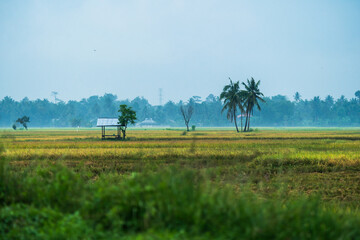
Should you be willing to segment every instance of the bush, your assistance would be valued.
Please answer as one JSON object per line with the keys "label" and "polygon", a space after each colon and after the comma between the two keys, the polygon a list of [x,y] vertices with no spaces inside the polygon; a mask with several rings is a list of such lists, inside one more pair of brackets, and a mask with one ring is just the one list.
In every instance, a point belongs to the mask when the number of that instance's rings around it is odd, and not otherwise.
{"label": "bush", "polygon": [[65,215],[60,212],[50,208],[36,208],[30,205],[16,204],[1,208],[0,213],[0,236],[5,237],[1,239],[83,239],[87,237],[90,238],[93,234],[91,229],[77,212]]}
{"label": "bush", "polygon": [[285,202],[280,199],[264,200],[245,190],[237,194],[230,189],[217,187],[210,183],[196,171],[172,168],[157,173],[151,172],[131,175],[127,177],[108,174],[102,176],[96,181],[85,181],[89,177],[84,173],[75,173],[62,166],[53,166],[49,167],[40,167],[34,172],[15,174],[10,171],[1,171],[0,188],[1,199],[0,222],[0,239],[47,239],[51,238],[90,239],[118,238],[128,236],[135,239],[138,234],[146,239],[155,233],[156,239],[169,239],[180,235],[179,239],[188,239],[197,236],[204,239],[354,239],[360,236],[360,220],[358,211],[350,212],[331,207],[325,208],[319,199],[306,197]]}

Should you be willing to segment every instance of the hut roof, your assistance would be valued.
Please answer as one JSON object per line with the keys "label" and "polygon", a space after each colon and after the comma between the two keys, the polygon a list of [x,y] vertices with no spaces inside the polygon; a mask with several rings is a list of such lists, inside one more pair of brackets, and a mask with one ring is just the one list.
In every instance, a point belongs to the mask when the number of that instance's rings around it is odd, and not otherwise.
{"label": "hut roof", "polygon": [[98,118],[97,121],[97,127],[107,126],[111,127],[111,126],[115,127],[116,126],[124,126],[118,123],[118,118],[113,118],[105,117],[101,117],[103,118]]}

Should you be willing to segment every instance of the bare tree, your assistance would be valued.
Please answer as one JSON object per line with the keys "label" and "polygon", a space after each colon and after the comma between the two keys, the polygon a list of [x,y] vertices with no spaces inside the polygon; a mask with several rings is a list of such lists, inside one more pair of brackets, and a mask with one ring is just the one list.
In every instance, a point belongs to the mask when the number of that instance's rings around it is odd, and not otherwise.
{"label": "bare tree", "polygon": [[180,108],[181,113],[184,119],[185,124],[187,128],[187,131],[189,131],[189,122],[192,116],[193,112],[194,109],[192,105],[189,104],[185,106],[181,105]]}

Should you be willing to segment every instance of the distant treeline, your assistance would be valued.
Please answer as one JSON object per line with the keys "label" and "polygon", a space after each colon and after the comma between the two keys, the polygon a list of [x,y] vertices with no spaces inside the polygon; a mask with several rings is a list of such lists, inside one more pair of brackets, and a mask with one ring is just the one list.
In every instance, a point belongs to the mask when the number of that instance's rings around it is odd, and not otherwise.
{"label": "distant treeline", "polygon": [[[145,98],[137,97],[132,100],[118,100],[116,95],[110,94],[106,94],[103,96],[94,96],[78,101],[59,102],[55,103],[46,99],[30,101],[27,97],[20,101],[15,101],[10,97],[6,97],[0,101],[0,127],[11,127],[18,117],[26,116],[30,117],[29,127],[92,127],[96,125],[96,121],[98,117],[118,117],[119,104],[126,104],[130,106],[137,112],[138,123],[150,117],[159,125],[166,126],[184,126],[183,120],[180,110],[181,104],[192,104],[194,108],[193,116],[189,125],[204,126],[234,126],[226,119],[226,113],[221,113],[222,107],[222,103],[217,96],[211,94],[204,100],[197,96],[192,97],[185,103],[181,101],[177,103],[170,101],[162,106],[152,106]],[[260,126],[360,126],[360,98],[357,96],[351,99],[347,99],[343,96],[338,99],[328,96],[324,99],[316,97],[310,100],[303,100],[297,95],[296,100],[290,100],[286,97],[281,95],[270,97],[265,97],[266,103],[261,104],[262,111],[254,110],[254,116],[251,121],[253,127]]]}

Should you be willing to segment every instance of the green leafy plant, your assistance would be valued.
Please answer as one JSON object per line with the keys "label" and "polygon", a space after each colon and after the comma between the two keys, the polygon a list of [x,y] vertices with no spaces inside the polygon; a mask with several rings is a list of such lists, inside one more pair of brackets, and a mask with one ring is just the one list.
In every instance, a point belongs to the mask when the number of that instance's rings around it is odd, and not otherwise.
{"label": "green leafy plant", "polygon": [[117,111],[121,113],[121,114],[118,118],[119,124],[121,124],[121,128],[120,126],[123,135],[123,139],[125,139],[126,135],[126,131],[129,124],[135,124],[136,119],[137,121],[136,112],[131,108],[124,104],[121,104],[119,110]]}

